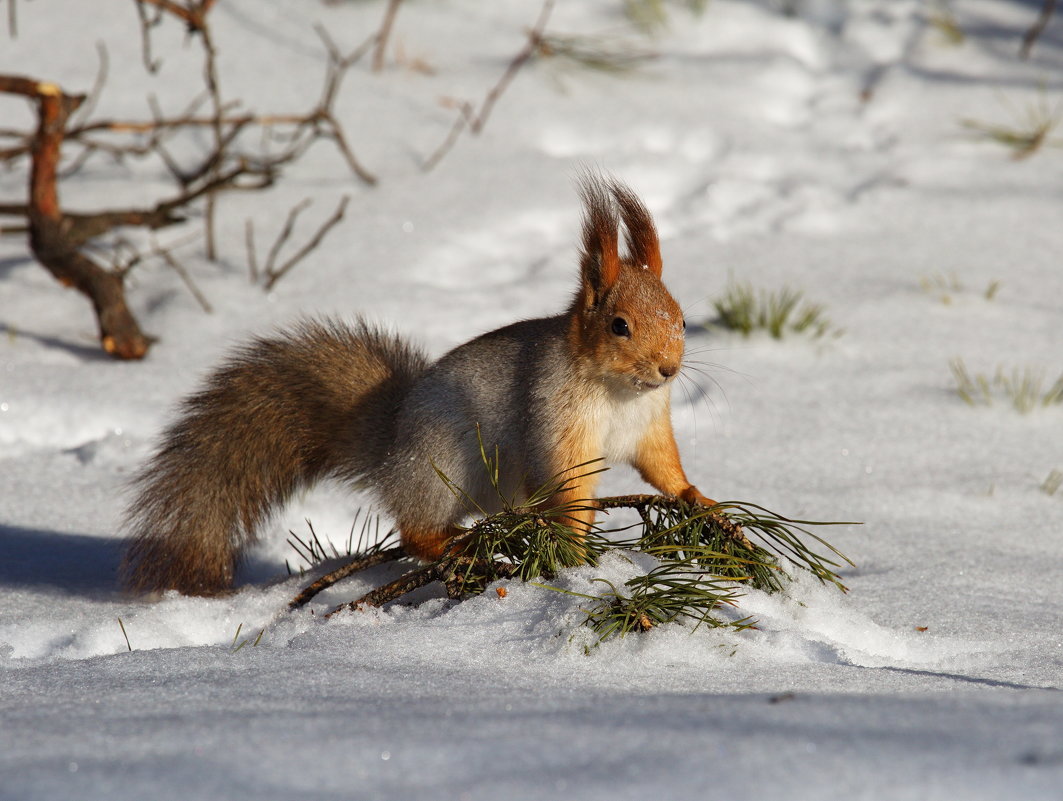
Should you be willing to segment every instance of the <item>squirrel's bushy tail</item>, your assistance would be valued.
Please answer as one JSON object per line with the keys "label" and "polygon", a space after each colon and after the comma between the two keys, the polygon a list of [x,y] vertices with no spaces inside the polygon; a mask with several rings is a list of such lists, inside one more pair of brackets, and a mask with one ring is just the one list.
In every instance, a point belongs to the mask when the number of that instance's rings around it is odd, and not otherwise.
{"label": "squirrel's bushy tail", "polygon": [[157,453],[136,480],[137,495],[127,514],[131,539],[121,568],[125,585],[135,591],[177,590],[186,594],[213,594],[230,587],[242,550],[254,541],[259,525],[297,490],[329,475],[353,479],[378,467],[393,439],[397,412],[412,383],[428,366],[427,357],[404,341],[362,323],[350,327],[332,322],[307,322],[291,332],[250,343],[210,377],[204,389],[186,400],[179,418],[165,434]]}

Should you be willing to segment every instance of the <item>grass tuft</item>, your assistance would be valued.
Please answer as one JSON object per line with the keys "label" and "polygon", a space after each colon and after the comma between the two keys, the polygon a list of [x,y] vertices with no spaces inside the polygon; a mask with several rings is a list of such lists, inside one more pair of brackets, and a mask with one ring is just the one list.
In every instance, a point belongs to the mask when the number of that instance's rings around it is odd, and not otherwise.
{"label": "grass tuft", "polygon": [[[651,34],[659,32],[667,26],[669,21],[668,4],[663,0],[624,0],[623,5],[625,15],[634,25],[645,33]],[[700,15],[708,7],[708,0],[683,0],[678,4],[685,7],[695,14]]]}
{"label": "grass tuft", "polygon": [[[933,296],[943,304],[948,305],[952,304],[954,296],[965,292],[966,288],[954,271],[947,274],[941,273],[934,273],[920,277],[919,281],[921,288],[927,293]],[[1001,280],[991,280],[982,293],[982,297],[987,301],[994,300],[1001,286]]]}
{"label": "grass tuft", "polygon": [[1061,120],[1060,102],[1050,106],[1046,93],[1042,90],[1037,100],[1017,109],[1005,98],[1003,102],[1010,110],[1012,121],[1008,123],[988,123],[970,118],[960,119],[960,125],[973,133],[976,138],[997,143],[1010,149],[1013,160],[1021,160],[1030,156],[1046,145],[1057,147],[1063,146],[1061,140],[1048,138]]}
{"label": "grass tuft", "polygon": [[1033,367],[1013,368],[1009,371],[1000,366],[992,378],[982,373],[971,374],[962,359],[956,358],[949,363],[956,383],[956,393],[970,406],[993,406],[998,400],[1006,400],[1018,413],[1027,414],[1037,409],[1063,404],[1063,374],[1046,390],[1044,371]]}
{"label": "grass tuft", "polygon": [[932,9],[927,18],[928,23],[939,33],[946,44],[953,46],[962,45],[965,41],[965,34],[958,22],[952,9],[946,0],[936,0],[932,5]]}
{"label": "grass tuft", "polygon": [[1063,485],[1063,471],[1052,469],[1041,485],[1041,490],[1050,496],[1055,496]]}
{"label": "grass tuft", "polygon": [[[722,297],[714,301],[714,306],[719,316],[717,322],[724,327],[748,336],[759,330],[767,331],[773,338],[780,339],[789,334],[809,334],[815,338],[822,337],[833,330],[820,305],[804,302],[802,292],[786,287],[778,291],[755,290],[750,284],[731,282]],[[835,336],[840,335],[841,331],[834,331]]]}

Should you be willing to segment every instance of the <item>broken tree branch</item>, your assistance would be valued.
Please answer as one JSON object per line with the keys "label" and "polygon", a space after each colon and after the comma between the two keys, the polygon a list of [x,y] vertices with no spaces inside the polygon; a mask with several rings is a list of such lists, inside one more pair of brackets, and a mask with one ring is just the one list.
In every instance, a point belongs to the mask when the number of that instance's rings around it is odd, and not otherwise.
{"label": "broken tree branch", "polygon": [[397,12],[402,0],[389,0],[381,26],[376,38],[376,44],[372,68],[373,72],[380,72],[384,65],[386,49]]}
{"label": "broken tree branch", "polygon": [[57,174],[66,123],[69,117],[84,101],[85,95],[66,95],[57,84],[36,81],[19,76],[0,75],[0,91],[25,95],[37,103],[38,127],[32,143],[29,200],[27,208],[31,248],[39,262],[63,285],[72,286],[90,299],[97,316],[101,346],[108,353],[120,359],[140,359],[146,354],[151,341],[140,329],[126,303],[121,275],[104,269],[80,252],[77,245],[69,239],[69,225],[60,208],[57,184]]}
{"label": "broken tree branch", "polygon": [[[279,267],[274,268],[273,261],[279,249],[279,244],[271,251],[264,272],[266,279],[263,287],[268,291],[296,265],[319,245],[330,230],[342,220],[349,200],[349,196],[344,195],[332,216],[322,224],[310,240],[291,257]],[[285,230],[284,239],[287,239],[294,218],[290,215],[288,224]]]}
{"label": "broken tree branch", "polygon": [[357,572],[391,561],[395,561],[405,557],[405,552],[400,545],[392,548],[375,552],[353,560],[319,578],[293,598],[289,605],[289,611],[302,607],[318,594],[343,579]]}

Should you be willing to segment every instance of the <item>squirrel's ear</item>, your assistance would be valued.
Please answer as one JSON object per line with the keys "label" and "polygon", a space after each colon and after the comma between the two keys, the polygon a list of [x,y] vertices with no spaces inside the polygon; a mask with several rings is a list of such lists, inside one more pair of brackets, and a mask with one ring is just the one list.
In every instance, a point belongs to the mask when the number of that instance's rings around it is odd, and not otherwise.
{"label": "squirrel's ear", "polygon": [[580,183],[580,192],[584,203],[583,236],[581,259],[581,276],[585,289],[590,289],[598,301],[615,284],[620,274],[620,264],[618,240],[619,220],[608,187],[602,179],[594,175],[585,175]]}
{"label": "squirrel's ear", "polygon": [[625,238],[631,261],[637,266],[646,266],[657,278],[661,277],[663,265],[660,253],[659,239],[655,225],[649,211],[632,190],[625,185],[615,180],[610,183],[610,189],[618,204],[626,231]]}

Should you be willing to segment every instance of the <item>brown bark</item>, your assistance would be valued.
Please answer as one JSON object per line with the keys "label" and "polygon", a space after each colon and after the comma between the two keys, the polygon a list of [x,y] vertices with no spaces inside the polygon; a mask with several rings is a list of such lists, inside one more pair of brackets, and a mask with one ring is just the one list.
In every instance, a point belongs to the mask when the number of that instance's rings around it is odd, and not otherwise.
{"label": "brown bark", "polygon": [[101,345],[107,353],[122,359],[138,359],[146,355],[151,341],[140,329],[126,303],[122,275],[104,269],[77,250],[83,242],[70,235],[74,224],[62,214],[57,187],[57,173],[66,122],[71,114],[84,102],[85,95],[67,95],[57,85],[21,77],[0,75],[0,91],[24,95],[37,101],[38,127],[32,142],[29,199],[27,210],[31,248],[38,261],[63,285],[73,287],[89,298],[97,315]]}

